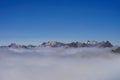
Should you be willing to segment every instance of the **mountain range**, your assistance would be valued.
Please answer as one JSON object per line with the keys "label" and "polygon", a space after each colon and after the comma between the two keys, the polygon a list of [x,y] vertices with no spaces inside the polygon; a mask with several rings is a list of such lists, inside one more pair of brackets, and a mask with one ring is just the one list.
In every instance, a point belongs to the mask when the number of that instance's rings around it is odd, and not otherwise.
{"label": "mountain range", "polygon": [[[54,48],[58,47],[73,48],[82,48],[87,47],[87,48],[91,47],[106,48],[111,48],[115,46],[109,41],[101,41],[103,42],[94,41],[80,42],[76,42],[66,43],[54,41],[47,41],[49,42],[44,42],[41,44],[37,46],[35,45],[21,45],[14,43],[9,44],[11,45],[5,46],[0,46],[0,48],[14,48],[21,49],[19,48],[28,49],[39,47],[50,47]],[[112,52],[116,53],[120,53],[120,47],[116,47],[118,48],[112,49]]]}

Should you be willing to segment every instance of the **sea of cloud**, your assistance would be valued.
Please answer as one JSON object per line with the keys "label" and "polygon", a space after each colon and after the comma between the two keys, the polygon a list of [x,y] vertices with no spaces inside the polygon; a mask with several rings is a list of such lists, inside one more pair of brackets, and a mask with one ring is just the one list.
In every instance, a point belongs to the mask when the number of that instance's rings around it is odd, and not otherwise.
{"label": "sea of cloud", "polygon": [[120,55],[118,54],[112,53],[110,48],[51,48],[47,47],[45,48],[26,49],[15,49],[11,48],[5,49],[0,49],[0,80],[120,80]]}

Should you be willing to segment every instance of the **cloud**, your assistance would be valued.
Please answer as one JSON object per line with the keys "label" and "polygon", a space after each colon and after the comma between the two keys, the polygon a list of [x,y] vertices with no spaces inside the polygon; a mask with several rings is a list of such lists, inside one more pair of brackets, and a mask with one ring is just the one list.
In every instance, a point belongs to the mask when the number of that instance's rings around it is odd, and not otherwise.
{"label": "cloud", "polygon": [[23,49],[0,49],[0,80],[120,80],[120,75],[119,77],[120,71],[120,63],[119,65],[120,59],[120,55],[113,54],[110,50],[112,49],[108,48],[67,48],[38,48],[29,50]]}

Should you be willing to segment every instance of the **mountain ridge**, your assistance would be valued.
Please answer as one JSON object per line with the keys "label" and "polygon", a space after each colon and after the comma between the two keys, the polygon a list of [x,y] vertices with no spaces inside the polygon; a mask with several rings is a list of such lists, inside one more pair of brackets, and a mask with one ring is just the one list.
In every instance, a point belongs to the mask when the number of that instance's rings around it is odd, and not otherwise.
{"label": "mountain ridge", "polygon": [[[82,48],[86,47],[89,48],[93,47],[102,48],[109,48],[116,47],[109,41],[100,41],[102,42],[94,41],[89,41],[89,40],[86,42],[75,42],[65,43],[56,41],[52,41],[44,42],[37,46],[38,45],[22,45],[14,43],[9,44],[11,45],[5,46],[0,46],[0,48],[9,48],[24,49],[30,49],[38,47],[49,47],[56,48],[60,47],[71,48]],[[120,46],[117,47],[111,50],[112,52],[116,53],[120,53]]]}

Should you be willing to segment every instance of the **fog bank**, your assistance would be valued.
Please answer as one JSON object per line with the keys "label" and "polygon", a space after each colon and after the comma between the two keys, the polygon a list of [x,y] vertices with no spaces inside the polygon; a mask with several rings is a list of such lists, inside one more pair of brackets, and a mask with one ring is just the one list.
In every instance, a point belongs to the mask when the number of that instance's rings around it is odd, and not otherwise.
{"label": "fog bank", "polygon": [[0,80],[120,80],[120,75],[119,77],[120,71],[120,63],[119,65],[120,59],[120,55],[112,53],[110,48],[37,48],[29,50],[27,49],[17,49],[9,48],[7,49],[0,49]]}

